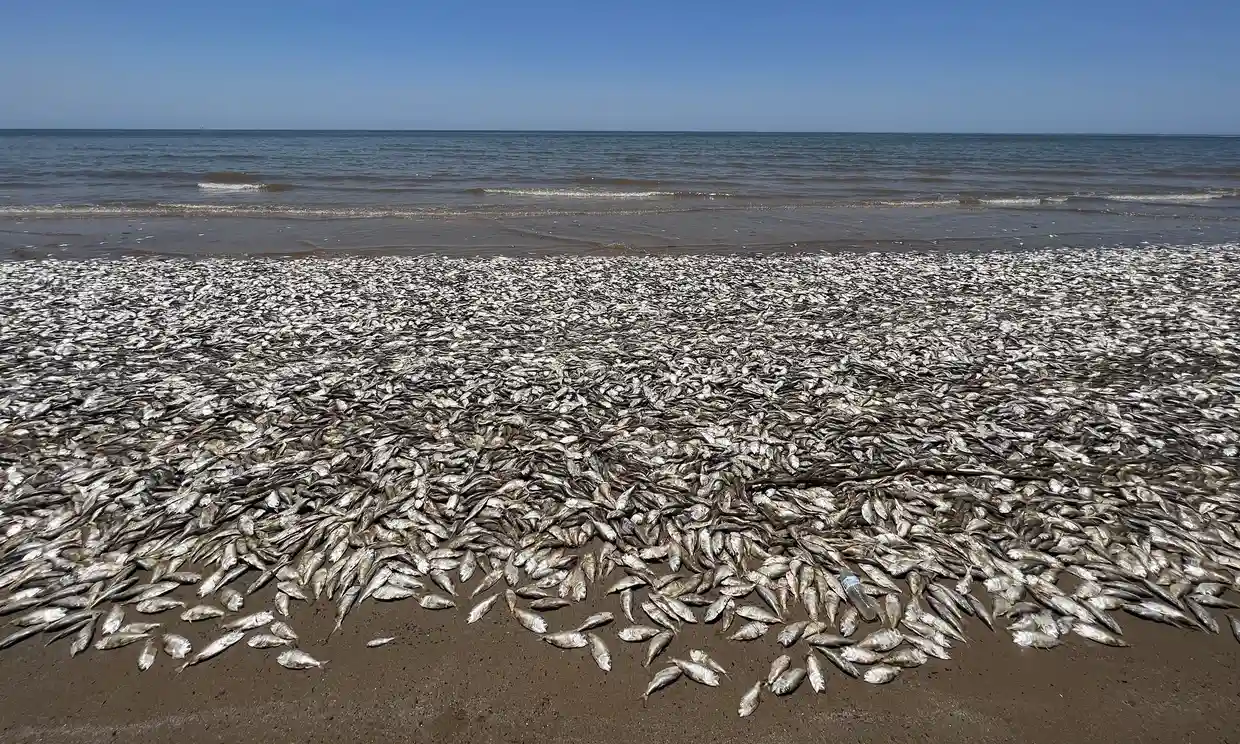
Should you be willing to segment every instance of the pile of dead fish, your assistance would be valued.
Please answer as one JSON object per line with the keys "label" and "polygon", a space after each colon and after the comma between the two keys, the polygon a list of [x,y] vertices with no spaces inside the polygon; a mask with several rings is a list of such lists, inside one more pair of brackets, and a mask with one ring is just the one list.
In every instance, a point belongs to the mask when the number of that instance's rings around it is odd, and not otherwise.
{"label": "pile of dead fish", "polygon": [[[40,262],[0,264],[0,611],[7,626],[0,648],[36,638],[72,652],[137,647],[143,669],[165,654],[188,667],[245,641],[291,669],[321,666],[293,630],[301,602],[332,602],[338,627],[362,603],[409,600],[474,621],[515,621],[553,646],[586,651],[607,671],[614,641],[637,644],[654,677],[645,695],[683,679],[709,686],[743,684],[742,716],[766,695],[825,688],[828,671],[881,684],[952,651],[985,626],[1036,649],[1085,641],[1122,647],[1131,616],[1217,633],[1240,588],[1240,252],[1238,244],[972,255],[842,255],[771,257],[352,258],[328,260]],[[709,626],[717,641],[778,654],[765,680],[735,680],[706,651],[677,640],[687,624]],[[867,624],[839,578],[854,570],[877,613]],[[558,625],[555,610],[580,603],[593,614],[582,624]]]}

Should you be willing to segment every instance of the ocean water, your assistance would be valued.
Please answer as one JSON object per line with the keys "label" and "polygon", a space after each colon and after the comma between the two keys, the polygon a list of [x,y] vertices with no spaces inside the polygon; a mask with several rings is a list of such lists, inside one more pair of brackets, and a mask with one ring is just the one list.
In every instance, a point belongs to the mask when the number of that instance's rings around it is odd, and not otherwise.
{"label": "ocean water", "polygon": [[1240,138],[1190,137],[680,133],[63,131],[0,131],[0,218],[8,227],[0,249],[25,252],[66,248],[44,234],[68,235],[69,251],[113,251],[138,239],[131,221],[157,225],[143,250],[175,250],[151,245],[160,235],[177,234],[179,249],[194,253],[311,248],[414,249],[470,247],[515,248],[584,245],[659,248],[874,242],[935,244],[960,240],[1026,243],[1036,236],[1090,235],[1099,240],[1231,238],[1240,226]]}

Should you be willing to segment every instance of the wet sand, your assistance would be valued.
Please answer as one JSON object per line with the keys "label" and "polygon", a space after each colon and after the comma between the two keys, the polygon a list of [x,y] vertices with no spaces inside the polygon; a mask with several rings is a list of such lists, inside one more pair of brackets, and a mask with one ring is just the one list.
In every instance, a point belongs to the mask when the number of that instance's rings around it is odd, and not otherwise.
{"label": "wet sand", "polygon": [[[778,649],[771,640],[736,645],[713,637],[713,626],[689,627],[672,649],[704,648],[731,672],[719,691],[681,681],[642,704],[639,694],[653,672],[641,666],[642,646],[616,640],[614,625],[599,631],[611,647],[615,667],[604,675],[584,650],[557,652],[515,623],[501,607],[473,626],[464,624],[464,609],[435,612],[367,603],[329,640],[331,607],[294,608],[303,649],[330,663],[323,671],[288,671],[275,664],[276,651],[258,652],[240,646],[178,675],[173,660],[161,655],[153,669],[141,673],[134,664],[139,646],[69,658],[65,640],[48,649],[26,643],[4,653],[0,695],[4,742],[362,742],[506,743],[723,741],[992,742],[1216,742],[1240,740],[1240,645],[1226,631],[1218,636],[1172,629],[1121,616],[1131,649],[1100,648],[1073,636],[1057,650],[1019,649],[1008,637],[974,626],[969,646],[957,646],[953,661],[931,663],[879,688],[845,677],[828,665],[828,692],[815,696],[807,684],[787,699],[765,695],[756,714],[740,720],[735,709],[743,691],[764,673]],[[571,627],[600,605],[567,608],[547,615],[555,627]],[[219,632],[201,622],[191,635],[197,646]],[[379,635],[398,635],[391,645],[369,650],[364,642]],[[618,601],[601,602],[618,613]]]}
{"label": "wet sand", "polygon": [[1238,217],[1226,208],[1202,206],[1187,218],[1167,205],[1142,205],[1121,211],[1045,208],[892,207],[888,208],[826,207],[727,209],[678,212],[530,215],[497,217],[470,215],[417,218],[348,218],[328,219],[183,215],[118,217],[0,218],[0,259],[119,257],[133,255],[180,257],[431,254],[448,255],[520,255],[626,253],[754,253],[800,251],[912,250],[971,251],[1136,245],[1142,242],[1176,244],[1215,243],[1236,240]]}

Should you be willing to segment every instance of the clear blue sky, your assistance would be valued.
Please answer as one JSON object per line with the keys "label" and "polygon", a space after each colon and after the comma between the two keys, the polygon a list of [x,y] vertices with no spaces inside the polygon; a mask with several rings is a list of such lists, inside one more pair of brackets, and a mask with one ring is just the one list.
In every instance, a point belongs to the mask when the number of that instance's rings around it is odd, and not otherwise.
{"label": "clear blue sky", "polygon": [[423,128],[538,129],[722,129],[864,131],[1046,131],[1240,133],[1240,0],[969,0],[737,1],[655,0],[359,0],[332,2],[309,0],[0,0],[0,127]]}

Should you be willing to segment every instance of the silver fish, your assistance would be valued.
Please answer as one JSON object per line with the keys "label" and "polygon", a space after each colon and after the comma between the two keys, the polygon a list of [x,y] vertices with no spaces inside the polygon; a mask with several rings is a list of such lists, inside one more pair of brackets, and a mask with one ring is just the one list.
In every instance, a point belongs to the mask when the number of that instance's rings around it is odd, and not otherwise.
{"label": "silver fish", "polygon": [[208,605],[200,605],[189,608],[180,614],[180,620],[187,622],[195,622],[213,618],[222,617],[225,613],[222,609]]}
{"label": "silver fish", "polygon": [[711,668],[693,661],[678,659],[673,659],[673,663],[680,668],[686,677],[694,681],[707,686],[714,687],[719,686],[721,678],[718,672]]}
{"label": "silver fish", "polygon": [[185,658],[193,650],[189,640],[179,635],[171,634],[165,634],[163,637],[163,650],[165,654],[174,659],[180,660]]}
{"label": "silver fish", "polygon": [[[377,637],[366,642],[366,647],[370,648],[374,648],[386,645],[397,639],[394,637]],[[494,596],[498,598],[498,595]]]}
{"label": "silver fish", "polygon": [[466,623],[470,624],[474,623],[482,619],[491,609],[499,598],[500,594],[494,594],[487,598],[480,601],[471,608],[468,613]]}
{"label": "silver fish", "polygon": [[697,663],[712,669],[719,673],[720,675],[727,676],[726,669],[702,650],[694,649],[689,652],[690,659]]}
{"label": "silver fish", "polygon": [[805,679],[807,675],[806,670],[801,668],[793,668],[782,672],[770,685],[770,689],[776,696],[785,696],[794,692],[801,684]]}
{"label": "silver fish", "polygon": [[633,625],[621,629],[617,634],[620,639],[628,643],[644,642],[654,637],[660,633],[660,629],[649,626]]}
{"label": "silver fish", "polygon": [[821,693],[825,691],[826,687],[826,675],[816,654],[812,652],[806,656],[806,673],[812,689],[817,693]]}
{"label": "silver fish", "polygon": [[120,627],[123,621],[124,615],[123,608],[118,604],[112,606],[106,615],[101,625],[100,630],[101,635],[110,635],[116,632]]}
{"label": "silver fish", "polygon": [[522,626],[536,634],[541,635],[547,633],[547,624],[545,619],[539,614],[518,607],[513,610],[513,613]]}
{"label": "silver fish", "polygon": [[298,635],[294,632],[292,628],[285,623],[280,621],[271,622],[269,629],[273,635],[286,640],[294,642],[298,640]]}
{"label": "silver fish", "polygon": [[157,647],[153,639],[148,638],[139,655],[137,663],[139,670],[144,671],[148,670],[155,662],[157,654]]}
{"label": "silver fish", "polygon": [[277,658],[277,664],[288,669],[299,670],[314,668],[322,668],[327,662],[318,660],[303,651],[296,649],[290,649],[280,653]]}
{"label": "silver fish", "polygon": [[883,629],[874,632],[862,639],[857,644],[858,647],[880,652],[885,652],[893,650],[903,642],[903,635],[898,631],[891,629]]}
{"label": "silver fish", "polygon": [[673,683],[681,677],[683,673],[680,667],[674,664],[657,672],[654,676],[643,694],[643,700],[647,700],[652,694],[668,686]]}
{"label": "silver fish", "polygon": [[251,636],[246,640],[246,644],[251,648],[260,649],[265,649],[286,646],[292,643],[288,640],[268,633],[259,633]]}
{"label": "silver fish", "polygon": [[592,657],[601,670],[605,672],[611,671],[612,661],[610,653],[605,643],[600,637],[593,633],[587,633],[587,637],[589,642]]}
{"label": "silver fish", "polygon": [[869,669],[862,675],[862,679],[866,682],[871,684],[878,685],[889,683],[897,677],[899,673],[899,668],[884,664],[878,664]]}
{"label": "silver fish", "polygon": [[225,634],[211,643],[185,662],[180,669],[195,665],[214,657],[241,641],[245,634],[244,631],[235,630]]}
{"label": "silver fish", "polygon": [[269,611],[260,611],[260,612],[238,618],[222,625],[225,630],[236,631],[246,631],[251,630],[271,624],[275,618],[274,614]]}
{"label": "silver fish", "polygon": [[438,610],[451,608],[456,606],[454,601],[441,595],[435,594],[429,594],[424,596],[419,600],[419,604],[426,609]]}
{"label": "silver fish", "polygon": [[610,612],[601,612],[590,615],[576,628],[577,632],[595,629],[607,625],[614,621],[614,614]]}
{"label": "silver fish", "polygon": [[148,614],[154,614],[159,613],[176,608],[184,607],[185,603],[180,601],[164,597],[156,597],[156,598],[144,600],[135,604],[135,610],[141,613]]}
{"label": "silver fish", "polygon": [[739,705],[738,712],[740,717],[746,717],[755,712],[759,705],[762,685],[762,682],[756,682],[742,697]]}
{"label": "silver fish", "polygon": [[117,633],[104,636],[94,643],[94,648],[98,650],[109,650],[119,648],[147,638],[149,634],[143,633]]}
{"label": "silver fish", "polygon": [[659,633],[650,640],[647,650],[644,662],[644,666],[649,666],[653,660],[659,656],[670,644],[674,636],[672,632],[668,630],[664,630]]}
{"label": "silver fish", "polygon": [[588,639],[584,633],[572,631],[562,631],[564,632],[551,633],[543,636],[544,641],[558,648],[565,649],[572,649],[585,647],[589,643]]}
{"label": "silver fish", "polygon": [[769,626],[763,623],[754,621],[746,624],[733,633],[729,638],[734,641],[750,641],[762,637],[767,631]]}
{"label": "silver fish", "polygon": [[768,686],[773,685],[776,679],[784,672],[791,667],[792,661],[791,657],[787,655],[781,655],[772,661],[768,672],[767,681]]}

